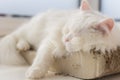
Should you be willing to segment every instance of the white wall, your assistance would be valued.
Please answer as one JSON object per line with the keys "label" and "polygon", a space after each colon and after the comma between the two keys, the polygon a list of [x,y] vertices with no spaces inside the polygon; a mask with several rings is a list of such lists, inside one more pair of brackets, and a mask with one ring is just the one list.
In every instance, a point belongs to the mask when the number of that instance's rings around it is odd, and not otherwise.
{"label": "white wall", "polygon": [[88,0],[90,4],[94,10],[99,10],[99,0]]}
{"label": "white wall", "polygon": [[102,12],[107,15],[114,18],[119,19],[120,19],[120,0],[102,0]]}
{"label": "white wall", "polygon": [[0,13],[16,14],[29,15],[33,15],[39,12],[46,11],[48,9],[73,9],[77,8],[79,3],[78,4],[78,0],[0,0]]}

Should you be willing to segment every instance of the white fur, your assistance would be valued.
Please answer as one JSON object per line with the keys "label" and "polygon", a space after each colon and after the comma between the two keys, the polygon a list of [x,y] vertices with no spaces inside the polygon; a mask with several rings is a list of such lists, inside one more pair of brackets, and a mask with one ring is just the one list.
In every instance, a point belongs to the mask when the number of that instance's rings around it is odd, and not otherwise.
{"label": "white fur", "polygon": [[[0,64],[15,65],[26,65],[27,63],[23,57],[21,55],[21,51],[25,51],[30,49],[31,45],[36,51],[37,49],[37,56],[33,64],[34,67],[30,68],[30,73],[28,70],[27,77],[33,77],[31,78],[40,77],[44,75],[43,73],[46,73],[49,67],[52,63],[53,61],[53,57],[61,57],[65,55],[66,55],[66,51],[64,46],[62,42],[62,30],[65,24],[69,19],[69,17],[73,14],[75,14],[79,12],[79,10],[75,10],[73,11],[49,11],[45,13],[40,14],[34,17],[27,23],[26,23],[19,28],[19,29],[7,36],[3,38],[0,42]],[[38,73],[38,69],[36,73],[36,68],[35,67],[39,68],[40,74]],[[35,75],[38,74],[37,76]]]}
{"label": "white fur", "polygon": [[[66,47],[67,51],[72,52],[83,50],[84,51],[90,51],[90,49],[94,48],[95,46],[97,50],[101,50],[104,54],[105,50],[110,51],[110,49],[114,50],[115,49],[119,46],[120,46],[120,39],[119,35],[120,33],[120,29],[119,27],[120,25],[116,23],[115,24],[111,32],[109,32],[107,36],[104,36],[100,33],[90,28],[92,26],[94,26],[103,20],[109,18],[107,17],[106,17],[97,12],[93,11],[88,11],[82,12],[81,10],[81,12],[74,16],[75,17],[71,19],[73,20],[70,20],[66,26],[70,26],[69,27],[68,35],[73,35],[73,37],[69,42],[66,42]],[[81,31],[80,33],[76,33],[80,31]],[[80,35],[78,36],[74,36],[75,35]]]}
{"label": "white fur", "polygon": [[[31,20],[27,23],[23,25],[17,30],[11,34],[7,36],[0,41],[0,63],[3,64],[24,64],[26,63],[23,58],[20,54],[20,50],[21,51],[24,50],[22,51],[28,50],[32,45],[36,51],[45,39],[50,39],[54,37],[55,38],[55,42],[60,41],[61,33],[60,35],[61,30],[69,16],[74,12],[72,11],[48,11],[48,12],[40,14],[36,16]],[[54,44],[54,41],[53,42]]]}
{"label": "white fur", "polygon": [[16,48],[16,44],[18,40],[16,38],[12,33],[11,35],[9,35],[4,38],[0,41],[0,64],[10,64],[19,65],[23,65],[27,64],[23,57],[19,54],[19,52]]}
{"label": "white fur", "polygon": [[[59,58],[63,56],[67,55],[68,51],[69,53],[74,52],[82,50],[84,51],[88,51],[92,48],[96,47],[96,49],[99,49],[103,51],[104,52],[105,50],[116,49],[117,46],[120,46],[120,39],[119,35],[120,33],[120,29],[118,24],[115,24],[114,27],[110,33],[108,30],[108,34],[110,35],[104,36],[99,32],[98,32],[90,27],[93,26],[94,26],[104,19],[109,18],[107,17],[106,17],[97,12],[93,11],[83,11],[76,10],[72,11],[49,11],[45,13],[35,16],[32,20],[25,24],[17,30],[11,34],[2,39],[0,43],[0,63],[3,64],[15,64],[19,65],[23,64],[27,64],[24,59],[20,54],[20,51],[24,51],[29,50],[31,46],[36,50],[37,50],[37,55],[32,65],[29,69],[26,74],[26,77],[31,78],[39,78],[43,77],[50,67],[54,61],[54,57]],[[70,39],[70,41],[66,42],[66,38]]]}

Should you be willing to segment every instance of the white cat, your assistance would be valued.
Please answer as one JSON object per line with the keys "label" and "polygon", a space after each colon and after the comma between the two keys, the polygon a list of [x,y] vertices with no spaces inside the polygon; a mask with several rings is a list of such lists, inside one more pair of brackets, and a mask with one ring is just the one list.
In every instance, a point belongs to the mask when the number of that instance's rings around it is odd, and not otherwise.
{"label": "white cat", "polygon": [[[63,50],[64,49],[61,38],[62,36],[62,30],[65,24],[68,20],[71,15],[79,12],[79,10],[76,10],[72,11],[48,11],[44,13],[40,14],[39,14],[31,19],[29,22],[21,26],[20,27],[20,28],[4,38],[0,41],[0,64],[8,64],[23,65],[27,64],[23,57],[20,55],[21,51],[26,51],[30,49],[31,47],[37,50],[43,47],[52,47],[56,49],[56,50],[60,48]],[[61,55],[62,57],[62,54],[61,53],[58,57]],[[48,50],[45,48],[43,48],[47,50],[44,51],[47,51]],[[55,55],[57,56],[57,54]]]}
{"label": "white cat", "polygon": [[[65,18],[61,19],[66,21],[65,22],[63,25],[62,23],[58,24],[58,22],[54,22],[54,25],[59,25],[54,28],[50,29],[51,35],[46,38],[43,39],[45,39],[40,46],[37,53],[38,54],[35,59],[32,65],[29,69],[25,76],[28,78],[40,78],[44,76],[47,72],[54,61],[54,56],[61,57],[68,54],[68,53],[72,53],[81,51],[88,52],[95,47],[97,51],[98,50],[101,50],[103,54],[105,51],[109,51],[108,52],[112,49],[113,50],[117,49],[118,46],[120,46],[120,35],[119,37],[120,31],[119,24],[115,23],[114,20],[99,13],[100,12],[93,11],[86,0],[83,0],[81,4],[80,11],[78,12],[72,13],[72,15],[68,14],[70,15],[68,17],[64,19]],[[49,20],[47,23],[48,23],[51,21]]]}
{"label": "white cat", "polygon": [[17,30],[11,34],[2,39],[0,43],[0,64],[10,64],[23,65],[27,64],[23,57],[21,56],[20,52],[29,50],[31,47],[37,50],[37,55],[32,65],[27,72],[26,75],[27,78],[40,78],[44,76],[47,72],[54,61],[54,57],[59,58],[63,56],[69,55],[69,53],[72,53],[77,52],[81,50],[85,51],[89,51],[91,48],[96,47],[96,49],[99,49],[103,51],[111,49],[116,49],[117,46],[120,46],[120,36],[119,38],[120,31],[119,24],[115,23],[113,19],[106,17],[95,11],[91,10],[91,8],[86,0],[83,0],[81,4],[80,10],[68,11],[49,11],[45,13],[36,16],[29,22],[25,24]]}

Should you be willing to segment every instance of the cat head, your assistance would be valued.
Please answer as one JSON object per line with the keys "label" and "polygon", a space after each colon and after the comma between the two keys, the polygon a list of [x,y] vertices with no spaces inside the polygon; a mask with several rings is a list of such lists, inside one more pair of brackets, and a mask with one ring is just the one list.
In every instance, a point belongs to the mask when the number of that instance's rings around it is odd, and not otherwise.
{"label": "cat head", "polygon": [[116,46],[115,44],[112,44],[113,38],[112,40],[111,34],[114,27],[114,20],[111,18],[105,16],[99,13],[100,12],[93,11],[89,5],[89,4],[86,0],[82,0],[82,2],[80,8],[80,12],[73,15],[72,16],[66,24],[63,30],[63,41],[67,51],[70,52],[76,52],[81,50],[88,51],[93,48],[95,47],[97,49],[102,49],[104,52],[106,49],[110,49]]}

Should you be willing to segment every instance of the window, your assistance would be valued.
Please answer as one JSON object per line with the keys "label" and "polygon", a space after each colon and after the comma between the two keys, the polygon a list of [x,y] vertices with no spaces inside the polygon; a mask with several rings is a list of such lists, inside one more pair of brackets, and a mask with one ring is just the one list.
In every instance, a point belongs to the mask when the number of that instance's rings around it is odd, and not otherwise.
{"label": "window", "polygon": [[115,20],[120,21],[120,9],[119,11],[120,5],[120,0],[100,0],[100,4],[101,2],[100,7],[101,12],[113,18],[115,18]]}
{"label": "window", "polygon": [[31,15],[29,16],[33,15],[37,14],[37,13],[45,11],[49,9],[66,9],[64,10],[69,9],[67,10],[71,9],[75,9],[78,8],[80,4],[80,0],[0,0],[0,13],[8,14],[13,15],[13,14],[22,15]]}

